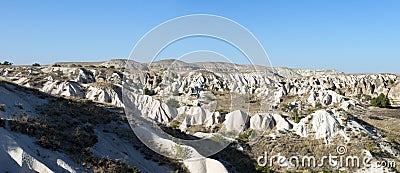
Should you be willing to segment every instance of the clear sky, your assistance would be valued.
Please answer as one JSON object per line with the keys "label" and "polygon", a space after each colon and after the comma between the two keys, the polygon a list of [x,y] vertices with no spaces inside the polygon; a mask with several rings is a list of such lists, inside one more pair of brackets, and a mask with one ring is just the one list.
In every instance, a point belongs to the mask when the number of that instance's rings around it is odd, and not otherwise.
{"label": "clear sky", "polygon": [[[86,1],[70,0],[61,1],[48,0],[34,1],[0,0],[0,61],[8,60],[17,64],[31,64],[35,62],[46,64],[58,61],[102,61],[114,58],[126,58],[137,41],[150,30],[161,23],[179,16],[194,14],[212,14],[222,16],[236,21],[251,31],[258,39],[264,47],[268,54],[273,66],[282,66],[298,68],[327,69],[335,69],[349,73],[374,73],[381,72],[400,73],[400,0],[383,0],[379,1],[361,0],[339,0],[331,1],[309,0],[297,0],[289,1],[283,0],[250,2],[246,1],[185,0],[179,1]],[[214,48],[218,52],[233,59],[237,58],[233,50],[217,42],[209,43],[204,39],[197,40],[194,38],[186,40],[189,44],[184,44],[185,40],[170,47],[160,54],[160,59],[178,57],[193,50]]]}

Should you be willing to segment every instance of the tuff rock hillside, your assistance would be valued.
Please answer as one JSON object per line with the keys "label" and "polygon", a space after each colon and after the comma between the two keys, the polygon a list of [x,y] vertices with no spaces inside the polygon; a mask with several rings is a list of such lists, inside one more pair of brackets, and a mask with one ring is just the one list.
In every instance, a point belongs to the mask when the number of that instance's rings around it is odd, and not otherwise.
{"label": "tuff rock hillside", "polygon": [[[23,142],[15,141],[2,142],[4,151],[0,154],[13,158],[6,160],[16,167],[20,166],[38,171],[66,171],[95,170],[112,168],[116,170],[133,169],[145,172],[157,172],[161,170],[177,170],[195,172],[209,172],[213,170],[220,172],[253,172],[306,170],[321,171],[325,170],[366,171],[399,171],[397,167],[367,167],[361,164],[359,167],[331,166],[327,164],[319,166],[304,166],[302,159],[296,167],[287,161],[280,165],[276,164],[263,166],[257,165],[258,158],[266,152],[270,155],[281,155],[289,157],[295,155],[310,155],[320,158],[328,154],[337,154],[337,146],[345,146],[347,150],[346,156],[371,157],[374,163],[384,160],[395,163],[399,162],[400,142],[399,134],[400,110],[396,108],[400,103],[400,76],[393,74],[346,74],[332,70],[313,70],[280,68],[224,63],[189,63],[172,60],[165,60],[148,63],[117,59],[98,63],[57,63],[43,67],[20,66],[0,66],[1,85],[0,114],[4,123],[1,134],[11,138],[23,135]],[[153,151],[142,145],[129,127],[128,122],[121,112],[124,108],[133,112],[134,116],[140,116],[151,122],[155,122],[170,134],[179,137],[200,138],[206,136],[219,134],[230,140],[231,144],[219,153],[208,158],[198,161],[185,160],[180,163],[158,155],[156,161],[167,165],[154,166],[154,159],[135,159],[136,155],[140,158]],[[48,125],[59,123],[55,119],[63,114],[74,123],[89,137],[96,139],[74,148],[85,147],[85,160],[77,160],[77,153],[68,152],[70,146],[57,145],[52,151],[42,151],[51,155],[46,159],[40,156],[33,156],[34,150],[28,151],[25,146],[30,146],[41,151],[43,147],[55,147],[42,141],[49,136],[13,129],[9,124],[32,126],[40,131],[42,127],[36,127],[31,124]],[[383,108],[374,107],[381,94],[389,101]],[[85,108],[83,113],[73,112],[64,106],[70,101],[78,109]],[[182,146],[189,152],[184,154],[203,155],[196,147]],[[112,152],[107,150],[110,146],[117,154],[101,162],[102,168],[97,161]],[[121,141],[128,146],[129,140],[136,144],[133,149],[116,147]],[[85,110],[88,105],[107,111],[97,115],[91,110]],[[107,119],[99,122],[87,120],[87,118],[99,116]],[[178,144],[165,138],[165,142],[172,148]],[[20,158],[31,158],[31,162],[25,164]],[[177,155],[177,149],[167,150],[173,155]],[[53,110],[46,110],[47,104],[53,104]],[[119,111],[116,117],[106,117]],[[50,162],[58,158],[62,160],[55,162]],[[127,137],[119,133],[132,135]],[[56,143],[62,139],[53,139]],[[127,155],[135,157],[125,159]],[[121,166],[103,166],[108,164]],[[45,122],[48,117],[51,121]]]}

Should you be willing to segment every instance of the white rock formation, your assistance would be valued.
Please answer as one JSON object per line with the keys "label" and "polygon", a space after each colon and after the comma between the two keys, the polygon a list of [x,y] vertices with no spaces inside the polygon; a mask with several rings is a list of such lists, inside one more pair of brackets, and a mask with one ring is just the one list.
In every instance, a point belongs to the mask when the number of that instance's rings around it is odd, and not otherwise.
{"label": "white rock formation", "polygon": [[249,120],[249,116],[247,114],[240,110],[237,110],[226,114],[224,123],[223,123],[225,127],[228,132],[232,131],[237,133],[242,131],[245,130],[246,126],[246,124]]}
{"label": "white rock formation", "polygon": [[393,106],[400,106],[400,83],[396,83],[398,84],[392,84],[395,86],[391,87],[391,88],[388,94],[388,96],[391,100],[392,107]]}
{"label": "white rock formation", "polygon": [[268,131],[272,130],[275,126],[275,121],[271,115],[269,114],[257,113],[259,114],[253,115],[250,119],[250,129],[261,131]]}
{"label": "white rock formation", "polygon": [[177,116],[177,109],[170,107],[164,103],[152,98],[151,96],[134,94],[133,93],[128,95],[127,96],[129,101],[130,102],[126,104],[132,104],[134,105],[130,105],[135,116],[137,115],[147,117],[159,123],[163,123],[166,124],[172,120],[173,118]]}
{"label": "white rock formation", "polygon": [[84,94],[82,91],[82,86],[79,84],[75,82],[66,81],[64,82],[57,81],[53,82],[49,81],[44,84],[43,88],[39,89],[42,91],[53,95],[68,96],[83,98]]}
{"label": "white rock formation", "polygon": [[104,89],[91,86],[89,86],[86,93],[85,97],[88,99],[92,100],[106,103],[110,103],[114,105],[119,107],[123,107],[122,96],[121,91],[114,87],[115,88],[110,87],[104,88]]}
{"label": "white rock formation", "polygon": [[191,107],[184,106],[179,108],[178,109],[178,117],[182,117],[183,116],[184,118],[179,128],[184,131],[186,130],[188,126],[197,125],[205,125],[206,127],[210,127],[218,121],[217,118],[219,117],[219,113],[218,112],[214,113],[200,107],[195,106]]}
{"label": "white rock formation", "polygon": [[95,79],[92,73],[93,72],[88,71],[84,68],[79,68],[78,71],[78,75],[76,79],[75,78],[75,82],[84,83],[90,83],[95,82]]}
{"label": "white rock formation", "polygon": [[187,160],[186,160],[183,162],[187,168],[191,173],[228,173],[228,171],[223,164],[216,160],[208,158],[203,158],[205,159]]}
{"label": "white rock formation", "polygon": [[309,131],[312,131],[308,129],[308,123],[309,125],[311,118],[312,120],[312,115],[308,115],[307,117],[301,119],[299,123],[295,124],[293,129],[296,134],[302,137],[307,137]]}
{"label": "white rock formation", "polygon": [[299,135],[303,137],[307,137],[310,134],[314,134],[316,139],[324,139],[325,143],[329,143],[329,138],[331,137],[339,134],[344,135],[344,133],[339,122],[336,118],[333,113],[330,113],[324,110],[319,110],[314,113],[306,117],[301,119],[299,123],[294,126],[294,131]]}
{"label": "white rock formation", "polygon": [[358,103],[354,100],[347,100],[349,101],[345,101],[340,104],[340,108],[342,108],[342,109],[347,111],[355,107]]}
{"label": "white rock formation", "polygon": [[274,114],[272,115],[276,124],[276,130],[282,131],[286,131],[291,129],[293,128],[293,124],[284,118],[279,114]]}
{"label": "white rock formation", "polygon": [[313,116],[312,121],[311,119],[312,128],[315,133],[315,137],[318,139],[321,138],[326,139],[337,134],[340,129],[340,125],[339,123],[333,115],[323,110],[319,110],[312,114]]}

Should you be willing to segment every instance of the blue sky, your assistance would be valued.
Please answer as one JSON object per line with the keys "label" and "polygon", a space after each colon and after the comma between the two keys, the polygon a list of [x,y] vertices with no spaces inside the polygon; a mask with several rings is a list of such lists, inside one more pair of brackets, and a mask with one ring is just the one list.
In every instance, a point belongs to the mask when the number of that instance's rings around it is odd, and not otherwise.
{"label": "blue sky", "polygon": [[[193,1],[189,0],[175,1],[77,1],[73,0],[63,1],[22,1],[0,0],[0,61],[8,60],[17,64],[31,64],[35,62],[47,64],[57,61],[102,61],[113,58],[128,57],[131,50],[137,41],[147,32],[161,23],[180,16],[192,14],[212,14],[222,16],[236,21],[251,31],[261,43],[268,54],[273,66],[282,66],[298,68],[327,69],[335,69],[349,73],[376,73],[381,72],[400,73],[400,1],[339,0],[333,1],[319,1],[315,0],[299,1],[260,1],[254,2],[240,1],[217,1],[211,0]],[[240,62],[240,55],[232,48],[214,40],[192,38],[181,42],[171,46],[159,55],[161,59],[177,57],[194,50],[211,49]]]}

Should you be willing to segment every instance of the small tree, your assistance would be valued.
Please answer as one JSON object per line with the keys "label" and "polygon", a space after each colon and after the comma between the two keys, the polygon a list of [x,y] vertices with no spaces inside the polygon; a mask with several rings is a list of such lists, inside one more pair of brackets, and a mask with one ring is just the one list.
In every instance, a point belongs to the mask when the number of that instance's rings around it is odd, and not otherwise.
{"label": "small tree", "polygon": [[42,66],[38,63],[34,63],[34,64],[31,65],[37,67],[38,67]]}
{"label": "small tree", "polygon": [[5,65],[10,66],[14,63],[7,62],[9,61],[5,61],[2,63],[0,63],[0,65]]}
{"label": "small tree", "polygon": [[371,102],[372,106],[383,108],[385,108],[389,106],[390,105],[390,101],[388,97],[382,93],[377,97],[372,99]]}
{"label": "small tree", "polygon": [[151,96],[156,94],[154,90],[146,88],[144,90],[144,94],[146,95],[150,95]]}
{"label": "small tree", "polygon": [[298,110],[299,109],[296,108],[292,109],[291,116],[291,118],[296,122],[294,123],[299,123],[300,121],[299,112],[298,114]]}

